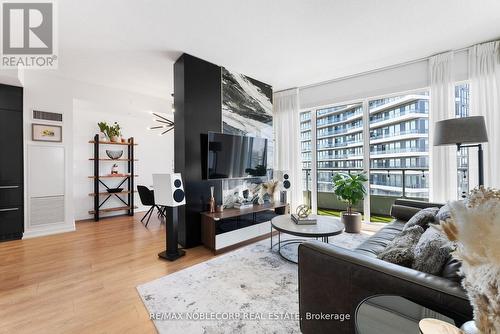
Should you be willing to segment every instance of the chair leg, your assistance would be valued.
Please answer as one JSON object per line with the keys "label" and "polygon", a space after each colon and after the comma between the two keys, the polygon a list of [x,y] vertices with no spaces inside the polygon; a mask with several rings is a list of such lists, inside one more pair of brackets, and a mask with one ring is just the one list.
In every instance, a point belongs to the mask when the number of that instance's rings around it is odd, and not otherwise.
{"label": "chair leg", "polygon": [[146,213],[141,220],[142,223],[146,217],[147,216],[148,216],[153,209],[153,207],[151,207]]}
{"label": "chair leg", "polygon": [[152,215],[154,211],[154,208],[156,207],[152,206],[151,211],[145,225],[145,227],[147,227]]}

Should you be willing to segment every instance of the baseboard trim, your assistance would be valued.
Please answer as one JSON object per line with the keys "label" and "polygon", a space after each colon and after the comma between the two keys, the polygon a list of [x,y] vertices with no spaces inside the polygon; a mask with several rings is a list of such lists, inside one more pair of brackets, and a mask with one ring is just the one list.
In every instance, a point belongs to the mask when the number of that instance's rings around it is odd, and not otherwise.
{"label": "baseboard trim", "polygon": [[32,238],[46,236],[56,234],[71,232],[74,232],[76,229],[74,225],[74,224],[71,226],[55,226],[45,227],[44,229],[40,229],[28,231],[24,232],[23,237],[23,239],[27,239]]}

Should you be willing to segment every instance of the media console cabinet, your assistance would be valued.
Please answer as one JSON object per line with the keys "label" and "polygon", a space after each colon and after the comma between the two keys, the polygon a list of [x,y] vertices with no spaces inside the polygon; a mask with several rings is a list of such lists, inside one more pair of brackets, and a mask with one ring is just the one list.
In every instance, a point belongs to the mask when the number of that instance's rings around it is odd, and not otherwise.
{"label": "media console cabinet", "polygon": [[277,215],[288,213],[288,204],[279,202],[259,205],[254,205],[253,207],[242,209],[230,208],[223,211],[214,213],[206,212],[201,213],[201,235],[203,244],[216,254],[226,251],[260,240],[267,238],[271,235],[271,227],[270,220]]}

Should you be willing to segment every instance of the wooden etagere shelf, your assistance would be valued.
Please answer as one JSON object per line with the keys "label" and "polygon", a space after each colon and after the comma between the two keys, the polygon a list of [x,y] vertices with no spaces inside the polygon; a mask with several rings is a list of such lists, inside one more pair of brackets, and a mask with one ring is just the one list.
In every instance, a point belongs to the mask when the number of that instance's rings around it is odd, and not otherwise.
{"label": "wooden etagere shelf", "polygon": [[[96,222],[101,219],[101,213],[105,213],[121,211],[126,211],[128,215],[132,216],[137,206],[134,205],[134,179],[139,176],[134,173],[134,162],[138,160],[134,158],[134,149],[137,145],[134,141],[133,137],[129,138],[126,142],[117,142],[103,141],[99,140],[99,135],[95,134],[94,139],[88,142],[93,145],[94,151],[94,157],[88,159],[93,162],[94,168],[94,175],[87,177],[93,180],[94,186],[94,192],[88,195],[94,197],[94,208],[88,212],[93,215]],[[99,157],[101,145],[119,145],[126,146],[127,152],[126,158],[117,159],[103,158]],[[120,161],[126,162],[127,170],[127,174],[111,175],[100,175],[100,162],[113,162]],[[115,193],[110,193],[106,191],[101,191],[101,185],[106,189],[110,189],[103,179],[123,179],[116,188],[120,188],[126,184],[127,189],[123,191]],[[104,208],[101,207],[112,197],[117,198],[124,206]],[[101,201],[101,197],[105,198]]]}
{"label": "wooden etagere shelf", "polygon": [[[92,144],[96,144],[114,145],[120,145],[133,146],[137,146],[138,144],[128,142],[118,142],[104,141],[100,141],[95,139],[91,141],[88,142]],[[129,139],[130,141],[130,138]]]}

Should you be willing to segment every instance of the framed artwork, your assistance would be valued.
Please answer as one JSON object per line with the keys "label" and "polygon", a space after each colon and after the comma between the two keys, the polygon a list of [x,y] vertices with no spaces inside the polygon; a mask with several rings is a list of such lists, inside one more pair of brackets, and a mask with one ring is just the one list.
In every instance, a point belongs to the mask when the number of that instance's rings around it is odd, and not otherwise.
{"label": "framed artwork", "polygon": [[62,142],[62,126],[43,124],[37,124],[33,123],[32,126],[32,141],[55,142]]}

